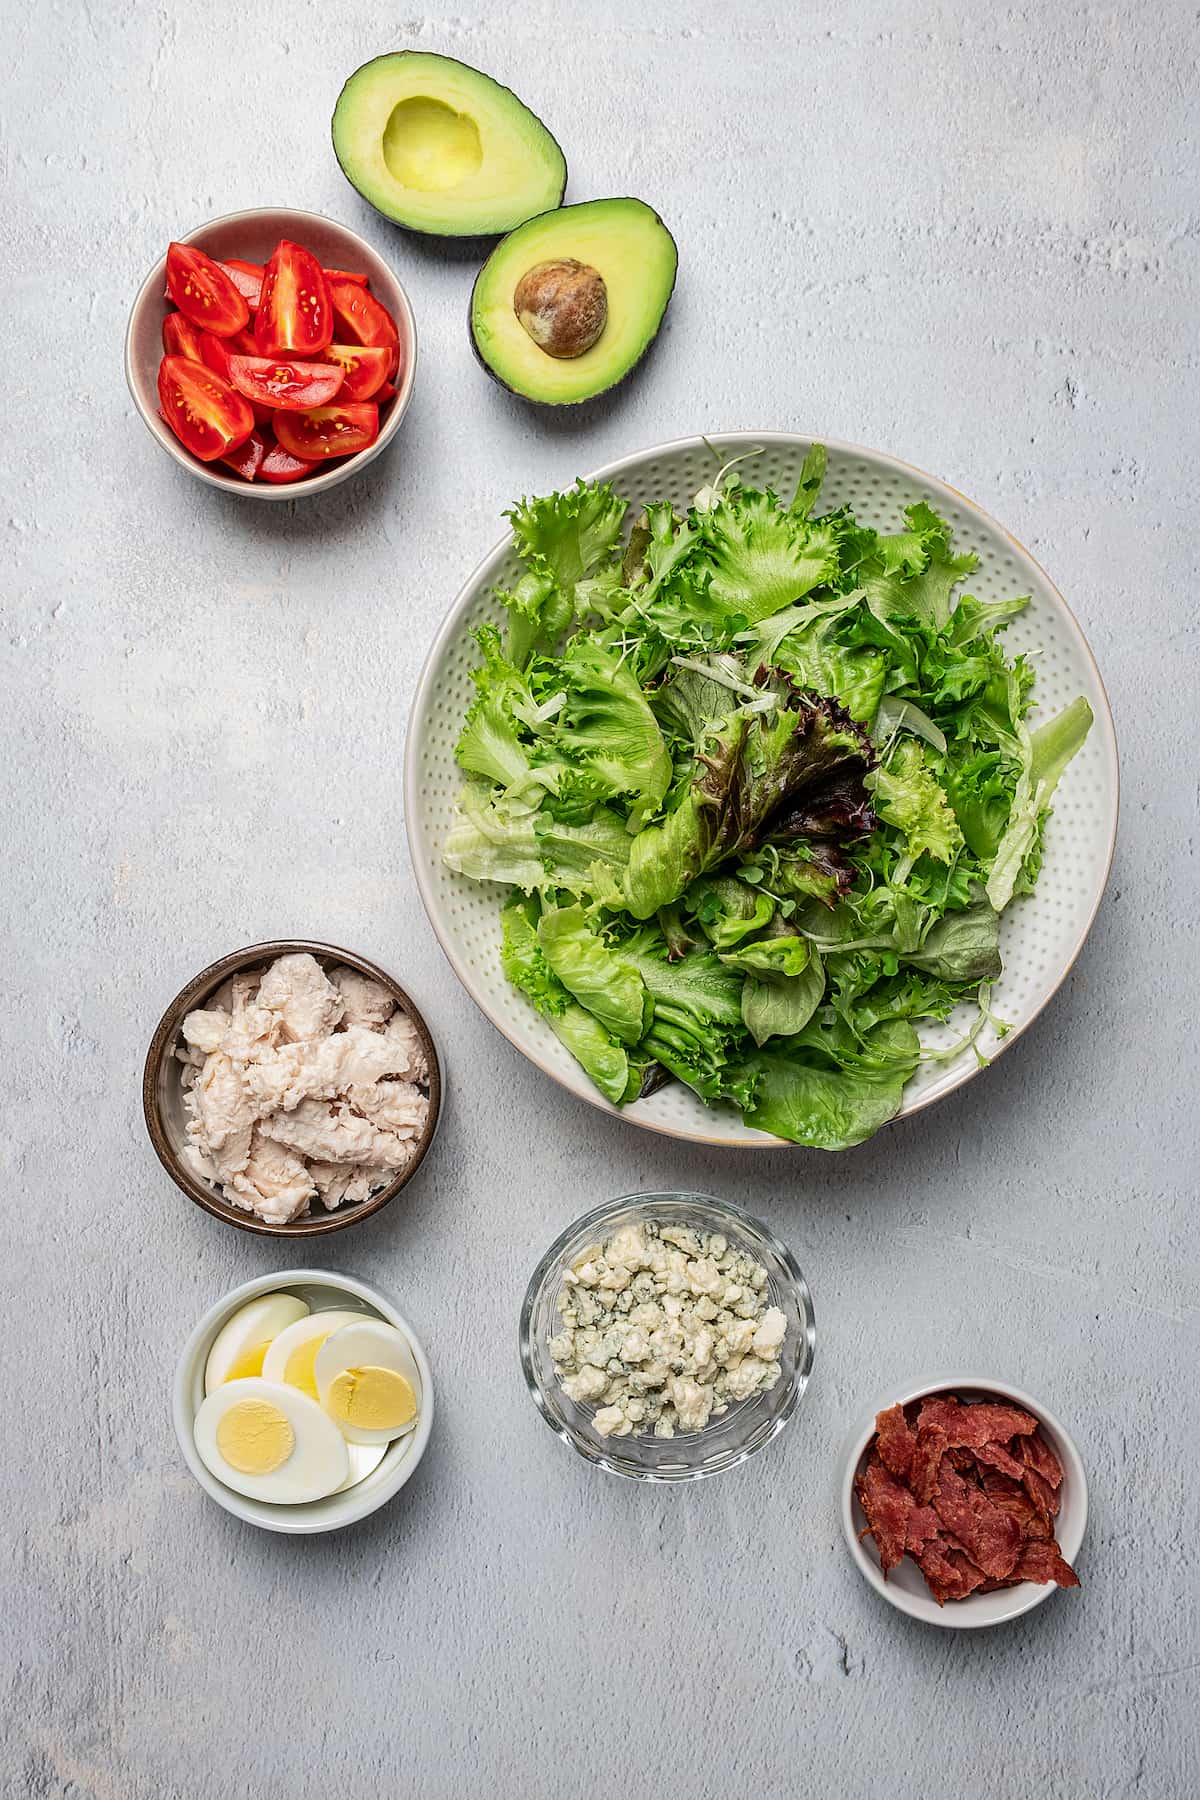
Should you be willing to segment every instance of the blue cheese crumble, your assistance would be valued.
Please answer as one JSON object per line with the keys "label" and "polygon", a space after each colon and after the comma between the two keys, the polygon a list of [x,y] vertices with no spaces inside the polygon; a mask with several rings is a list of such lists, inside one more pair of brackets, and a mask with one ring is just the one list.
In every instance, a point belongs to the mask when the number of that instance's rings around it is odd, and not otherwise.
{"label": "blue cheese crumble", "polygon": [[788,1329],[784,1312],[769,1303],[768,1272],[719,1233],[651,1223],[625,1226],[604,1243],[583,1249],[565,1270],[558,1305],[562,1327],[548,1345],[562,1389],[575,1403],[596,1407],[593,1427],[601,1437],[651,1433],[660,1439],[700,1430],[734,1403],[771,1388],[782,1374],[779,1356]]}

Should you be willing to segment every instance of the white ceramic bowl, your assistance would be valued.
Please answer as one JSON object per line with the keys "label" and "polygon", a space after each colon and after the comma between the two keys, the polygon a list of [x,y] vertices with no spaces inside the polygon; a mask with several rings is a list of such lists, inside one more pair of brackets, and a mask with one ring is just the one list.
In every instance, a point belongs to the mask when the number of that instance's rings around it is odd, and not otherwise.
{"label": "white ceramic bowl", "polygon": [[924,1384],[897,1388],[880,1397],[848,1435],[840,1456],[838,1472],[839,1511],[843,1534],[853,1562],[872,1587],[898,1610],[917,1620],[951,1629],[976,1629],[1002,1623],[1027,1613],[1058,1591],[1054,1585],[1028,1582],[987,1593],[977,1593],[939,1607],[916,1564],[907,1554],[885,1579],[871,1540],[858,1537],[866,1525],[853,1485],[874,1433],[877,1413],[947,1391],[968,1399],[998,1400],[1018,1406],[1034,1416],[1062,1465],[1061,1510],[1055,1522],[1057,1540],[1064,1559],[1074,1567],[1085,1534],[1088,1514],[1087,1482],[1078,1450],[1062,1422],[1041,1403],[1019,1389],[991,1379],[974,1376],[950,1375]]}
{"label": "white ceramic bowl", "polygon": [[[172,1404],[174,1427],[186,1465],[205,1492],[229,1513],[260,1528],[290,1535],[309,1535],[341,1529],[377,1511],[411,1479],[427,1447],[433,1425],[434,1397],[432,1374],[424,1351],[410,1324],[381,1293],[354,1277],[313,1269],[292,1269],[255,1278],[230,1291],[206,1311],[187,1340],[176,1368]],[[226,1487],[202,1463],[195,1448],[193,1425],[204,1396],[204,1370],[212,1343],[226,1320],[245,1303],[263,1294],[285,1290],[299,1295],[315,1311],[339,1306],[385,1320],[404,1334],[411,1347],[421,1379],[421,1412],[415,1430],[389,1444],[377,1467],[352,1487],[314,1502],[288,1505],[251,1500]]]}
{"label": "white ceramic bowl", "polygon": [[405,290],[379,254],[357,232],[321,215],[289,209],[253,209],[216,218],[176,240],[196,245],[218,260],[230,257],[265,264],[282,237],[309,248],[327,268],[340,268],[368,274],[371,291],[393,316],[401,339],[401,361],[396,396],[389,404],[374,444],[355,455],[334,463],[326,472],[284,485],[245,481],[216,463],[204,463],[187,451],[160,417],[157,378],[163,353],[162,322],[172,308],[165,296],[166,247],[144,281],[131,310],[125,344],[125,376],[139,414],[153,437],[181,468],[211,486],[258,501],[283,502],[327,491],[362,470],[385,449],[397,433],[410,401],[417,363],[417,338],[413,312]]}
{"label": "white ceramic bowl", "polygon": [[[992,995],[993,1012],[1012,1027],[1003,1039],[985,1025],[978,1047],[989,1060],[1011,1047],[1047,1004],[1068,974],[1095,918],[1108,876],[1118,818],[1118,765],[1113,721],[1101,677],[1079,626],[1045,571],[998,523],[948,485],[881,452],[820,438],[830,454],[821,510],[850,503],[863,521],[885,531],[897,529],[905,507],[925,499],[953,525],[956,551],[975,550],[981,565],[967,585],[983,601],[1030,593],[1033,602],[1007,629],[1006,648],[1033,654],[1037,670],[1035,725],[1082,693],[1096,716],[1086,744],[1065,772],[1056,793],[1037,893],[1006,911],[1000,937],[1005,970]],[[470,630],[501,615],[492,589],[512,585],[519,567],[507,536],[478,564],[452,605],[427,660],[411,710],[405,760],[405,809],[414,869],[426,912],[452,967],[477,1005],[515,1047],[572,1093],[605,1111],[615,1112],[547,1025],[506,981],[499,961],[501,888],[460,877],[444,867],[443,852],[462,778],[452,753],[473,693],[468,671],[480,660]],[[607,465],[588,478],[608,480],[637,506],[667,497],[681,510],[724,461],[759,446],[762,453],[739,470],[748,482],[791,492],[812,439],[781,432],[735,432],[662,444]],[[732,1147],[779,1148],[780,1139],[747,1126],[733,1109],[713,1109],[676,1081],[619,1112],[632,1123],[687,1140]],[[908,1085],[898,1117],[908,1116],[972,1079],[981,1066],[969,1048],[951,1062],[922,1064]],[[941,1049],[961,1038],[971,1012],[966,1007],[944,1025],[922,1029],[923,1043]],[[570,486],[575,471],[563,470],[560,486]]]}

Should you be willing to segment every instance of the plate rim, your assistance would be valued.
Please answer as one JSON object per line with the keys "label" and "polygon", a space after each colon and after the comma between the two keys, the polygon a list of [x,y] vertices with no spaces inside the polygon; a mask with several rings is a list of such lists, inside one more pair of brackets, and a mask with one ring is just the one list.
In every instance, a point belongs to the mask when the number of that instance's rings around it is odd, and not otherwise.
{"label": "plate rim", "polygon": [[[882,1130],[939,1103],[989,1068],[1029,1030],[1062,989],[1075,966],[1094,925],[1110,880],[1120,815],[1120,766],[1114,718],[1105,682],[1086,635],[1060,589],[1031,551],[990,512],[945,480],[890,453],[830,436],[791,431],[738,429],[689,434],[634,450],[572,480],[585,483],[614,482],[634,464],[703,446],[723,449],[824,446],[827,450],[913,476],[972,511],[1012,546],[1017,556],[1035,572],[1057,604],[1093,678],[1101,704],[1093,713],[1113,797],[1102,871],[1090,911],[1052,987],[1032,1012],[995,1044],[983,1065],[964,1055],[962,1069],[947,1085],[902,1107]],[[461,615],[489,571],[511,550],[511,534],[505,534],[480,558],[461,584],[426,653],[409,708],[403,764],[405,830],[413,873],[425,915],[457,980],[479,1011],[523,1057],[566,1092],[624,1123],[684,1142],[738,1150],[806,1151],[812,1149],[749,1127],[736,1136],[639,1117],[629,1108],[617,1108],[601,1092],[583,1092],[533,1049],[518,1041],[498,1014],[476,990],[439,919],[424,864],[417,823],[417,721],[426,711],[435,671],[449,642],[461,631]]]}

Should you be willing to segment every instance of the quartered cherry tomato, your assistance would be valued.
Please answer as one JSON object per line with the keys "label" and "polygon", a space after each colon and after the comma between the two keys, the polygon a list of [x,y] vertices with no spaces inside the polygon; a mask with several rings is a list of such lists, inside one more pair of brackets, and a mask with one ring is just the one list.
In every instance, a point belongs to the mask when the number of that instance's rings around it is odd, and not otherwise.
{"label": "quartered cherry tomato", "polygon": [[318,261],[308,250],[287,240],[280,240],[264,271],[262,290],[255,321],[255,337],[259,356],[271,357],[288,355],[311,356],[325,349],[333,338],[333,318],[329,285]]}
{"label": "quartered cherry tomato", "polygon": [[376,404],[381,407],[395,398],[398,390],[389,379],[374,397]]}
{"label": "quartered cherry tomato", "polygon": [[344,277],[334,276],[328,284],[339,342],[367,346],[387,346],[393,351],[388,378],[392,379],[399,368],[399,332],[388,310],[365,288]]}
{"label": "quartered cherry tomato", "polygon": [[227,380],[231,380],[230,362],[233,355],[253,356],[257,354],[253,333],[249,330],[244,330],[225,338],[217,337],[210,333],[204,332],[200,334],[200,355],[204,362]]}
{"label": "quartered cherry tomato", "polygon": [[277,443],[271,443],[258,470],[259,479],[275,485],[290,484],[320,469],[320,463],[294,457]]}
{"label": "quartered cherry tomato", "polygon": [[[204,361],[201,342],[204,334],[179,311],[168,314],[163,320],[162,337],[164,352],[169,355],[180,355],[195,361]],[[222,342],[214,337],[213,342]]]}
{"label": "quartered cherry tomato", "polygon": [[222,261],[220,265],[246,301],[251,312],[255,311],[259,304],[264,272],[263,267],[237,258],[229,258]]}
{"label": "quartered cherry tomato", "polygon": [[219,336],[228,336],[245,327],[249,318],[249,310],[245,299],[228,275],[215,260],[194,246],[173,242],[169,246],[166,261],[167,292],[177,307],[192,323]]}
{"label": "quartered cherry tomato", "polygon": [[261,434],[255,429],[238,449],[226,454],[219,459],[248,481],[253,481],[259,472],[267,452],[266,442]]}
{"label": "quartered cherry tomato", "polygon": [[341,390],[340,399],[345,402],[357,402],[373,398],[387,382],[392,354],[391,349],[386,346],[342,345],[334,343],[323,353],[327,360],[339,364],[344,372],[344,385]]}
{"label": "quartered cherry tomato", "polygon": [[180,355],[165,355],[158,372],[158,391],[163,417],[184,446],[204,462],[212,461],[240,447],[250,435],[255,423],[250,403],[210,367]]}
{"label": "quartered cherry tomato", "polygon": [[304,412],[277,412],[273,424],[281,448],[298,458],[313,461],[354,454],[370,446],[379,434],[378,407],[369,403],[326,406]]}
{"label": "quartered cherry tomato", "polygon": [[342,389],[344,373],[341,363],[312,363],[234,354],[230,359],[230,378],[237,389],[252,402],[277,410],[303,411],[326,405]]}
{"label": "quartered cherry tomato", "polygon": [[338,279],[348,281],[361,286],[367,286],[369,278],[365,274],[337,269],[325,269],[324,273],[328,280]]}
{"label": "quartered cherry tomato", "polygon": [[[257,353],[253,331],[244,330],[226,338],[219,338],[207,332],[200,333],[200,351],[203,362],[232,384],[231,362],[234,355],[254,357]],[[257,425],[269,425],[273,412],[273,407],[251,402]]]}

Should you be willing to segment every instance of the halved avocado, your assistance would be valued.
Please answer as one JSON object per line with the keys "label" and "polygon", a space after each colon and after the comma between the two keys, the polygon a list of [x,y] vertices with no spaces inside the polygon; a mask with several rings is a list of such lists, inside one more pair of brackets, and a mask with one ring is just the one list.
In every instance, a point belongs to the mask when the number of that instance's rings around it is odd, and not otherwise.
{"label": "halved avocado", "polygon": [[527,221],[507,236],[490,254],[474,284],[470,308],[470,331],[475,352],[492,377],[515,393],[544,404],[563,405],[593,399],[629,374],[655,338],[674,288],[678,258],[674,239],[656,212],[637,198],[612,198],[563,207]]}
{"label": "halved avocado", "polygon": [[383,55],[362,66],[345,82],[332,117],[334,151],[345,176],[374,208],[409,230],[444,236],[489,235],[508,231],[537,213],[560,204],[566,183],[566,164],[560,147],[540,120],[507,88],[481,72],[452,58],[428,52],[404,51]]}

